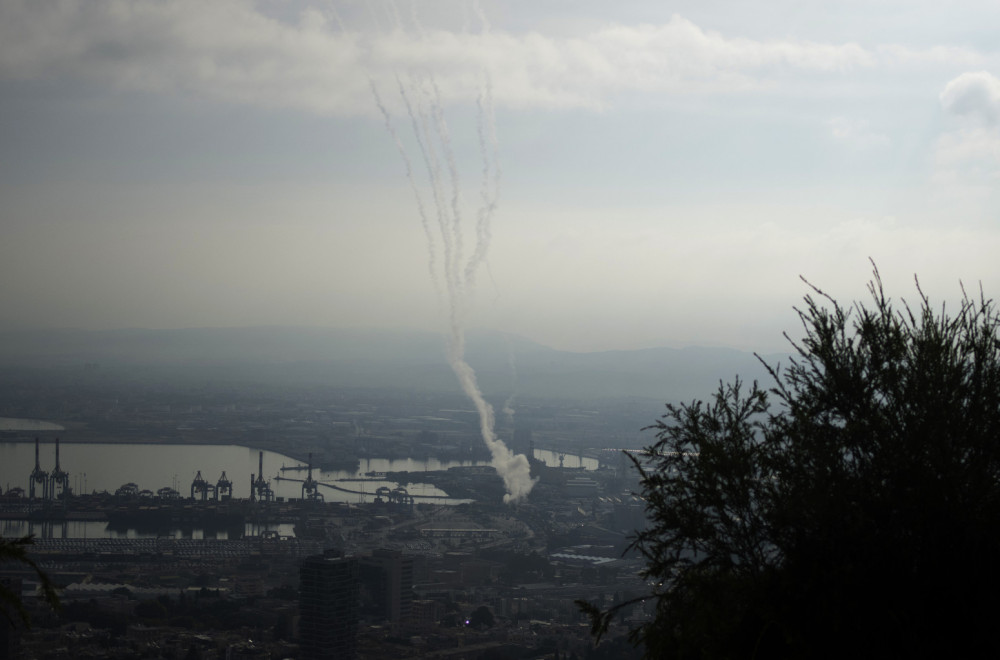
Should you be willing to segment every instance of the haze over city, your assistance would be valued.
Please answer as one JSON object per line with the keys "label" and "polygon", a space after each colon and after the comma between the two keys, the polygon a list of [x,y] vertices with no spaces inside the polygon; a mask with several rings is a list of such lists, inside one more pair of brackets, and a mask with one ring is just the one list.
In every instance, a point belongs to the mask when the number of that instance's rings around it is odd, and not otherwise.
{"label": "haze over city", "polygon": [[278,325],[443,330],[446,315],[428,272],[428,249],[406,169],[373,94],[374,87],[416,168],[419,151],[397,86],[434,78],[469,216],[474,219],[483,167],[477,101],[491,92],[496,134],[497,197],[489,244],[466,324],[512,333],[559,349],[584,351],[720,344],[762,352],[786,349],[780,332],[798,327],[792,308],[806,291],[799,274],[844,300],[862,297],[874,258],[892,295],[915,297],[913,274],[934,300],[955,299],[960,288],[999,292],[996,178],[1000,168],[1000,58],[993,33],[1000,11],[994,3],[869,2],[803,3],[637,2],[217,2],[97,1],[66,3],[0,1],[0,203],[3,327],[164,328]]}
{"label": "haze over city", "polygon": [[992,602],[1000,535],[988,522],[1000,517],[1000,359],[998,193],[1000,174],[1000,3],[983,1],[841,0],[822,2],[462,0],[0,0],[0,558],[0,658],[224,658],[524,660],[831,656],[968,657],[997,646]]}

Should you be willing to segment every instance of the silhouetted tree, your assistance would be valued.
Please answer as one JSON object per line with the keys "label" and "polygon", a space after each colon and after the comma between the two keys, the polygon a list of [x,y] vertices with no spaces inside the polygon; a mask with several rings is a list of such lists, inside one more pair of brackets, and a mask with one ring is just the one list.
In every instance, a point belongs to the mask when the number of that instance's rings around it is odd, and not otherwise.
{"label": "silhouetted tree", "polygon": [[[636,461],[650,524],[631,544],[643,554],[656,608],[654,620],[632,631],[632,640],[644,644],[646,657],[942,657],[997,656],[1000,649],[994,630],[998,615],[1000,540],[1000,316],[992,300],[964,296],[955,315],[934,310],[918,284],[919,306],[891,304],[876,270],[870,286],[871,303],[842,306],[815,286],[798,313],[806,331],[787,367],[768,367],[774,384],[769,391],[739,383],[723,384],[710,401],[670,406],[654,427],[657,441]],[[604,613],[584,602],[598,637],[625,602]]]}
{"label": "silhouetted tree", "polygon": [[495,622],[493,612],[485,605],[479,607],[470,614],[468,626],[475,628],[488,628],[493,626]]}
{"label": "silhouetted tree", "polygon": [[[5,568],[5,564],[25,565],[32,569],[39,580],[41,594],[46,602],[54,609],[58,609],[59,601],[55,587],[48,576],[28,554],[28,547],[34,543],[34,538],[31,534],[23,537],[12,539],[0,538],[0,568]],[[21,621],[25,626],[30,626],[30,617],[21,600],[21,594],[0,581],[0,611],[11,625],[15,625],[15,617]]]}

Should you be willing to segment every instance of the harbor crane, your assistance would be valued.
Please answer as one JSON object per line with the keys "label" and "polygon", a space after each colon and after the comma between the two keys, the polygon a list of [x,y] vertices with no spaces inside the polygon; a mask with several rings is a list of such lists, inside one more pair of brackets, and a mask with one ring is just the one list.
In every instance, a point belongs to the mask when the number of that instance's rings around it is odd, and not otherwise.
{"label": "harbor crane", "polygon": [[309,454],[307,479],[303,482],[301,491],[302,493],[302,499],[307,499],[313,501],[324,501],[324,496],[318,491],[318,482],[313,479],[312,474],[312,453]]}
{"label": "harbor crane", "polygon": [[36,485],[40,485],[42,490],[41,497],[46,500],[49,499],[49,494],[50,483],[47,472],[41,470],[39,459],[39,440],[36,436],[35,441],[35,466],[29,477],[29,499],[34,500],[36,496]]}
{"label": "harbor crane", "polygon": [[55,498],[65,497],[71,493],[69,482],[70,475],[61,469],[60,464],[60,459],[59,438],[56,438],[55,447],[55,465],[54,469],[49,476],[49,496]]}

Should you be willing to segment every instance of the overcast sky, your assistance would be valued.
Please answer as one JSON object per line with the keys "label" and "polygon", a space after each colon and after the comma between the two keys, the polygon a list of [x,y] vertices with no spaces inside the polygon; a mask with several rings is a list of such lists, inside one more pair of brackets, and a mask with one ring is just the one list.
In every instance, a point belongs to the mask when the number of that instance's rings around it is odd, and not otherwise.
{"label": "overcast sky", "polygon": [[[873,258],[893,295],[914,298],[913,274],[935,300],[955,299],[961,282],[1000,297],[997,177],[1000,173],[1000,3],[927,0],[718,2],[520,0],[430,3],[191,0],[0,1],[0,327],[156,328],[267,325],[444,328],[450,283],[464,288],[467,325],[516,333],[559,349],[586,350],[719,344],[762,351],[784,348],[782,330],[798,331],[792,309],[806,292],[800,275],[847,301],[864,296]],[[442,239],[437,218],[444,218],[452,247]],[[463,268],[446,274],[449,255]]]}

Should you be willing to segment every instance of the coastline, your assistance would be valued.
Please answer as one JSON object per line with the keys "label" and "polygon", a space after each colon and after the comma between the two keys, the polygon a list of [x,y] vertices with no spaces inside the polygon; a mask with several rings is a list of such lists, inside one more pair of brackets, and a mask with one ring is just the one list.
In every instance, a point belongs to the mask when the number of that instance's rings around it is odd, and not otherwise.
{"label": "coastline", "polygon": [[[310,452],[277,443],[249,441],[234,437],[212,438],[186,436],[174,437],[152,437],[140,435],[132,436],[98,433],[90,430],[83,424],[71,424],[64,426],[54,422],[17,418],[0,418],[14,422],[27,422],[30,428],[0,428],[0,442],[26,444],[33,443],[37,437],[43,442],[53,442],[57,437],[61,444],[86,444],[188,446],[225,446],[242,447],[255,451],[265,451],[281,454],[307,466]],[[326,471],[357,471],[360,467],[360,459],[353,457],[341,460],[317,460],[314,455],[313,468]]]}
{"label": "coastline", "polygon": [[22,418],[18,418],[0,417],[0,432],[33,431],[43,432],[54,431],[65,431],[66,427],[57,423],[41,420]]}

